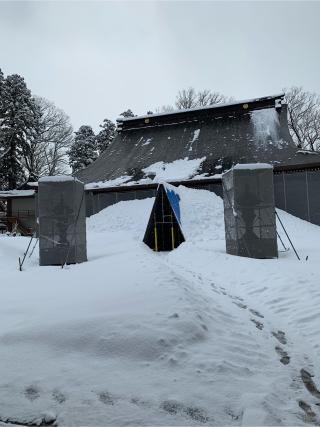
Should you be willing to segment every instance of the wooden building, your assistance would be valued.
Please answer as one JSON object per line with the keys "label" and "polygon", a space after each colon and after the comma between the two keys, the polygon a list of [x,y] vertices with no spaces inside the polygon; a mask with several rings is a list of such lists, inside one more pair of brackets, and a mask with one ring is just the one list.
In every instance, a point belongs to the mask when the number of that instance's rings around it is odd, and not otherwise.
{"label": "wooden building", "polygon": [[[176,161],[201,159],[199,166],[195,173],[187,179],[172,176],[169,182],[174,185],[182,184],[194,188],[206,189],[222,196],[221,173],[238,163],[268,163],[274,166],[274,185],[276,206],[313,223],[320,225],[320,154],[312,152],[298,150],[289,133],[287,118],[287,107],[284,101],[284,94],[187,110],[181,110],[170,113],[157,114],[128,118],[117,119],[117,135],[112,143],[98,159],[86,168],[76,174],[77,178],[86,184],[86,210],[87,216],[93,215],[106,207],[123,200],[141,199],[155,196],[158,182],[145,170],[159,161],[169,165]],[[0,200],[9,202],[8,215],[19,219],[19,223],[28,228],[28,214],[23,219],[23,211],[27,212],[35,211],[34,194],[18,196],[19,192],[7,193],[3,192]],[[111,185],[124,178],[125,185]]]}
{"label": "wooden building", "polygon": [[7,231],[24,235],[31,235],[35,229],[36,223],[36,215],[35,190],[13,190],[11,191],[0,191],[0,232],[5,232]]}

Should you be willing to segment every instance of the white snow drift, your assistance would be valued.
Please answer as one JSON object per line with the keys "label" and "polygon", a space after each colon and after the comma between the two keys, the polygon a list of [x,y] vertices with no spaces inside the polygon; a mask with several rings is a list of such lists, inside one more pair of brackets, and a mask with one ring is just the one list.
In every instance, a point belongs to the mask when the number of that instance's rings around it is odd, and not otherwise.
{"label": "white snow drift", "polygon": [[[0,236],[1,311],[0,318],[0,420],[8,419],[23,423],[36,419],[55,417],[60,425],[303,425],[307,416],[298,404],[301,400],[311,407],[316,417],[320,415],[317,399],[308,392],[300,378],[300,368],[315,374],[314,381],[320,385],[320,372],[316,362],[320,355],[319,305],[320,301],[319,278],[320,228],[279,211],[300,253],[302,261],[297,260],[292,251],[281,253],[278,260],[257,260],[230,256],[225,253],[222,201],[212,193],[180,187],[182,224],[187,241],[172,253],[154,253],[141,242],[154,199],[119,202],[87,220],[89,262],[64,268],[38,267],[37,249],[26,262],[23,273],[17,270],[17,259],[27,246],[28,238]],[[281,363],[281,351],[287,353],[290,364]]]}

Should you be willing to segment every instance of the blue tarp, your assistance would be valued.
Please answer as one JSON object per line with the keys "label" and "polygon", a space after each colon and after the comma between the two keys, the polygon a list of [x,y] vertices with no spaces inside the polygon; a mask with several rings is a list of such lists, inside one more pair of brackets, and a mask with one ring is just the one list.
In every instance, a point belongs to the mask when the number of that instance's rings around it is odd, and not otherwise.
{"label": "blue tarp", "polygon": [[175,214],[176,218],[180,225],[181,226],[180,206],[180,197],[175,191],[170,189],[165,186],[165,188],[168,199]]}

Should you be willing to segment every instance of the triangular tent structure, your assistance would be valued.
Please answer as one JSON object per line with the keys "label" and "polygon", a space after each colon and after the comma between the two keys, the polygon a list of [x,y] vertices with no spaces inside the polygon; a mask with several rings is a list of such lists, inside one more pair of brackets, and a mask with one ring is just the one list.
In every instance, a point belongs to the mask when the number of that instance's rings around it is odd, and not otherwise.
{"label": "triangular tent structure", "polygon": [[181,229],[180,206],[180,198],[173,186],[166,184],[159,184],[155,200],[144,237],[143,242],[155,251],[169,251],[178,247],[185,239]]}

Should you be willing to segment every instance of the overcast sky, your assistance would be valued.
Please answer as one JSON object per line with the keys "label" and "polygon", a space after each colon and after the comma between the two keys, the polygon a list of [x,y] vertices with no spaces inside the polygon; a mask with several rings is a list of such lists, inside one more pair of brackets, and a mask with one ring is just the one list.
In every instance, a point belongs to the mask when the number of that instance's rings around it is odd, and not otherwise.
{"label": "overcast sky", "polygon": [[209,88],[240,99],[276,94],[284,87],[301,84],[305,89],[320,93],[320,2],[230,2],[172,1],[108,2],[82,1],[58,2],[0,1],[0,66],[5,74],[18,73],[25,77],[28,86],[33,93],[48,98],[68,113],[75,128],[83,124],[92,125],[96,130],[104,118],[115,120],[122,111],[130,107],[136,114],[143,114],[164,104],[173,104],[178,90],[182,88],[192,86],[198,89]]}

